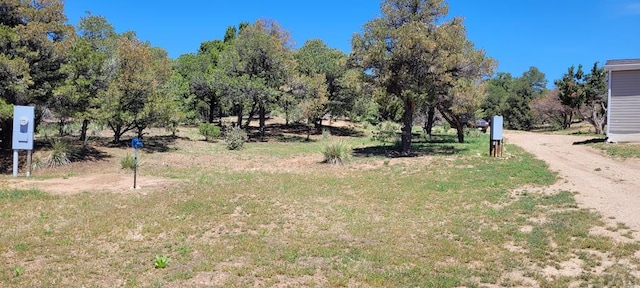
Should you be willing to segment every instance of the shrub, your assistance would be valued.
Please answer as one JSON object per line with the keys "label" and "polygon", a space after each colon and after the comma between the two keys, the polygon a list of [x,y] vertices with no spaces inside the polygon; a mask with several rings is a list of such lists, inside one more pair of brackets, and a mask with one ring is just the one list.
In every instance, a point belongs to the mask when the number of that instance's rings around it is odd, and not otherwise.
{"label": "shrub", "polygon": [[248,139],[248,136],[246,132],[238,126],[237,126],[228,130],[226,134],[226,138],[225,140],[227,144],[227,148],[230,150],[238,150],[242,148],[244,144]]}
{"label": "shrub", "polygon": [[200,135],[204,136],[206,141],[210,141],[221,136],[221,130],[218,126],[208,123],[202,123],[198,126]]}
{"label": "shrub", "polygon": [[324,163],[335,164],[342,164],[347,161],[350,157],[352,153],[352,149],[345,143],[341,141],[330,143],[324,146],[323,152],[324,158]]}
{"label": "shrub", "polygon": [[64,166],[70,164],[71,162],[70,158],[72,153],[72,149],[71,145],[67,142],[63,140],[57,140],[53,139],[50,143],[51,143],[52,150],[50,151],[48,156],[44,160],[44,166],[49,167],[55,167]]}
{"label": "shrub", "polygon": [[374,132],[373,139],[385,143],[394,143],[398,140],[401,127],[401,125],[397,123],[390,121],[381,122],[377,127],[378,132]]}
{"label": "shrub", "polygon": [[465,127],[464,130],[466,136],[472,138],[477,138],[481,136],[482,134],[482,132],[478,129],[477,128]]}
{"label": "shrub", "polygon": [[131,155],[127,153],[127,154],[120,159],[121,169],[127,169],[134,170],[134,169],[136,166],[135,160],[134,156]]}

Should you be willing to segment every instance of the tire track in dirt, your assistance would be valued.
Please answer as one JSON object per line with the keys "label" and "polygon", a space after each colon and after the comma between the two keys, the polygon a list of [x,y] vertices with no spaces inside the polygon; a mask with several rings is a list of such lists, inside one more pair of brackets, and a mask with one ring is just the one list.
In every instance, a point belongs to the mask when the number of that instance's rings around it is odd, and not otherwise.
{"label": "tire track in dirt", "polygon": [[575,198],[579,205],[585,208],[594,209],[609,220],[626,224],[634,231],[640,231],[640,160],[635,159],[619,160],[610,158],[594,148],[584,145],[577,145],[573,143],[589,140],[593,138],[581,136],[542,134],[525,132],[506,131],[505,136],[506,144],[515,144],[549,164],[550,170],[557,172],[560,179],[553,187],[578,193]]}

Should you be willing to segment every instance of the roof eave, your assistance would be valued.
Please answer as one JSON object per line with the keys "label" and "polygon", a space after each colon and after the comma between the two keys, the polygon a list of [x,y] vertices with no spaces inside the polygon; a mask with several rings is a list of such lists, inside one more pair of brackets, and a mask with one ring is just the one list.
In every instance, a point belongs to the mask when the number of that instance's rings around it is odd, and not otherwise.
{"label": "roof eave", "polygon": [[623,71],[636,70],[640,70],[640,63],[635,63],[633,64],[621,64],[605,65],[605,69],[608,71]]}

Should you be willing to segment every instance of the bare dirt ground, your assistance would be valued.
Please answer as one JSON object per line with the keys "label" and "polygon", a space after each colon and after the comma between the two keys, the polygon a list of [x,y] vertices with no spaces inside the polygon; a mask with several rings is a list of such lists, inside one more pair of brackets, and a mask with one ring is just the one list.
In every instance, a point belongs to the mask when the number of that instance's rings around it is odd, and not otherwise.
{"label": "bare dirt ground", "polygon": [[583,144],[594,137],[581,136],[545,134],[508,131],[505,135],[505,141],[510,144],[514,144],[521,147],[538,158],[546,162],[551,170],[557,172],[560,179],[553,186],[544,188],[547,192],[562,191],[576,192],[575,199],[581,207],[593,209],[603,215],[606,221],[620,222],[625,224],[634,231],[634,238],[638,239],[640,235],[640,203],[640,160],[634,159],[620,160],[604,155],[601,151]]}

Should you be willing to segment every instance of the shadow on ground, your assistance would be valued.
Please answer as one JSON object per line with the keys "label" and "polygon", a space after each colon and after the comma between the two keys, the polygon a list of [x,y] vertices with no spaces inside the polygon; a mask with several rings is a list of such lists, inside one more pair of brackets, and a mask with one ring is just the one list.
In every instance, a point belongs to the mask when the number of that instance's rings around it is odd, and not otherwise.
{"label": "shadow on ground", "polygon": [[604,143],[606,140],[606,138],[592,138],[594,139],[590,139],[582,141],[573,142],[573,145],[582,145],[598,143]]}
{"label": "shadow on ground", "polygon": [[313,136],[322,135],[324,130],[328,131],[331,135],[346,137],[362,137],[366,136],[363,132],[351,127],[342,127],[324,126],[320,129],[311,128],[310,132],[307,125],[296,123],[294,124],[269,124],[265,126],[265,136],[261,135],[259,128],[253,127],[248,131],[249,141],[256,142],[272,142],[270,141],[290,143],[296,142],[300,143],[305,142],[316,142],[312,139],[307,139],[307,133]]}
{"label": "shadow on ground", "polygon": [[392,144],[366,147],[362,148],[356,148],[353,153],[354,157],[386,157],[390,158],[417,157],[431,155],[456,155],[469,150],[461,145],[457,144],[457,136],[453,135],[435,135],[428,139],[424,139],[415,138],[413,139],[410,153],[401,153],[396,145],[392,145]]}

